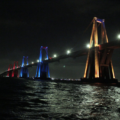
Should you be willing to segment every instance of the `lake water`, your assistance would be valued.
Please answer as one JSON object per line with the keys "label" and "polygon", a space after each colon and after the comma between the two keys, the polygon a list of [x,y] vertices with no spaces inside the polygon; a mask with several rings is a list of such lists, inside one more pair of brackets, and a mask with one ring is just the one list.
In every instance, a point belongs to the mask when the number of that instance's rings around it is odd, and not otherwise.
{"label": "lake water", "polygon": [[45,82],[37,80],[11,79],[0,79],[0,120],[120,120],[120,89],[119,87],[111,86],[101,86],[84,84],[84,85],[68,83]]}

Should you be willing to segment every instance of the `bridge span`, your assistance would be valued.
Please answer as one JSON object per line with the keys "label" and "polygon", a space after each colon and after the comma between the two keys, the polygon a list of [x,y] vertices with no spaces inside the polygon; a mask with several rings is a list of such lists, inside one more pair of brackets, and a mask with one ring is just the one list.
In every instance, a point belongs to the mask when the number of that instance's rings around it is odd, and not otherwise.
{"label": "bridge span", "polygon": [[[7,73],[11,74],[12,72],[12,78],[14,73],[16,74],[18,74],[18,70],[21,69],[21,75],[22,73],[28,74],[28,69],[26,69],[33,66],[37,66],[36,74],[35,77],[44,78],[50,78],[49,68],[48,64],[54,62],[60,61],[62,59],[71,58],[69,57],[74,58],[82,56],[87,55],[87,57],[84,74],[83,79],[92,79],[96,80],[101,79],[107,81],[107,79],[114,80],[115,80],[115,75],[113,66],[112,61],[112,56],[114,49],[116,49],[120,48],[120,41],[116,40],[109,42],[108,39],[107,33],[105,27],[104,19],[100,19],[96,17],[94,17],[92,21],[93,23],[93,25],[90,40],[90,47],[88,48],[76,51],[69,54],[64,54],[54,58],[50,59],[48,57],[48,47],[45,47],[41,46],[40,51],[39,62],[37,62],[25,65],[22,64],[22,66],[17,66],[17,68],[15,68],[15,64],[13,68],[3,72],[0,75],[3,76],[7,74]],[[99,23],[100,26],[101,24],[101,40],[98,44],[98,27],[97,23]],[[46,52],[46,56],[47,60],[42,60],[42,52],[43,48]],[[47,75],[48,73],[48,77]],[[15,77],[15,75],[13,76]],[[27,73],[26,72],[27,70]]]}
{"label": "bridge span", "polygon": [[[93,50],[96,48],[94,47],[90,48],[88,48],[76,51],[69,54],[65,54],[58,56],[58,57],[46,60],[43,60],[44,63],[50,63],[60,61],[62,59],[70,58],[74,58],[87,55],[89,50],[89,49]],[[101,49],[106,49],[104,48],[112,49],[116,49],[120,48],[120,41],[116,40],[114,41],[112,41],[108,43],[101,44],[99,47],[101,47]],[[36,62],[23,66],[28,68],[30,68],[28,67],[37,66],[38,62]],[[8,70],[6,71],[4,71],[1,73],[0,74],[1,75],[3,76],[7,74]],[[19,67],[14,69],[19,70],[21,69],[21,66],[17,66]],[[10,71],[13,71],[13,69],[10,69]]]}

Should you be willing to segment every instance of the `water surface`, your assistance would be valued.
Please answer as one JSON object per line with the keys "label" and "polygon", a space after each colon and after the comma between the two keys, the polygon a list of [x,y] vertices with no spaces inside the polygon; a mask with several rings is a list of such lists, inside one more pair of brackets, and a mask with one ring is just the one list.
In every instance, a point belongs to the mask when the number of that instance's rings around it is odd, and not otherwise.
{"label": "water surface", "polygon": [[19,120],[120,120],[120,89],[119,87],[111,86],[101,86],[85,84],[84,85],[68,83],[45,82],[37,80],[13,79],[0,79],[0,120],[14,120],[12,119]]}

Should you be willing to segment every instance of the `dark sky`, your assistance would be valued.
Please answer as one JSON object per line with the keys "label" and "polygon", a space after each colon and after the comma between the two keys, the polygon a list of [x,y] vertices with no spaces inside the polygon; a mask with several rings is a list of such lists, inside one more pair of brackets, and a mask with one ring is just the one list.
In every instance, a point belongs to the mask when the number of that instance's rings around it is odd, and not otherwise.
{"label": "dark sky", "polygon": [[[58,55],[64,54],[68,48],[74,51],[79,50],[85,48],[87,43],[89,43],[91,33],[92,25],[85,32],[85,30],[95,16],[102,19],[105,19],[105,23],[109,41],[118,40],[117,36],[120,32],[120,0],[13,0],[1,0],[0,3],[0,72],[4,71],[4,70],[8,69],[9,64],[13,64],[15,60],[18,61],[20,66],[22,60],[22,56],[29,56],[29,62],[35,61],[39,58],[40,46],[48,46],[48,53],[51,58],[55,52]],[[69,58],[71,59],[62,60],[59,62],[49,64],[50,69],[51,77],[66,78],[79,78],[83,76],[84,68],[85,68],[86,56],[80,57],[75,59]],[[114,51],[112,59],[113,61],[114,69],[116,74],[116,78],[120,79],[120,49]],[[34,68],[29,68],[30,76],[35,75],[36,67],[32,67]],[[62,67],[65,65],[67,67]]]}

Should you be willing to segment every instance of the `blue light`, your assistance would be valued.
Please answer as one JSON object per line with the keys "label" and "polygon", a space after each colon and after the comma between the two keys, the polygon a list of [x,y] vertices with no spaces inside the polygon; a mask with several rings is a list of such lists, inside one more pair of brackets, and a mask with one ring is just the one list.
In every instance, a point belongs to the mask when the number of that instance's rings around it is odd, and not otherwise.
{"label": "blue light", "polygon": [[22,63],[22,67],[24,67],[24,60],[25,56],[23,56]]}
{"label": "blue light", "polygon": [[41,46],[40,49],[39,61],[40,61],[37,66],[36,74],[35,77],[41,77],[42,73],[45,73],[43,72],[48,73],[48,78],[50,78],[50,74],[48,64],[44,63],[42,59],[42,49],[45,49],[46,53],[46,59],[47,61],[49,59],[48,54],[48,47],[45,47]]}
{"label": "blue light", "polygon": [[[24,77],[23,74],[26,74],[26,77],[30,77],[29,76],[28,68],[24,67],[25,66],[24,64],[24,60],[25,56],[23,56],[21,69],[19,77]],[[27,64],[26,65],[28,65],[28,55],[26,58]]]}
{"label": "blue light", "polygon": [[26,57],[27,61],[27,66],[28,64],[28,56]]}

